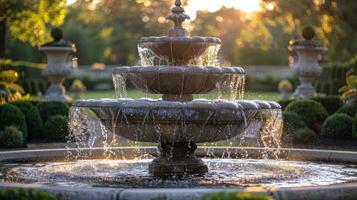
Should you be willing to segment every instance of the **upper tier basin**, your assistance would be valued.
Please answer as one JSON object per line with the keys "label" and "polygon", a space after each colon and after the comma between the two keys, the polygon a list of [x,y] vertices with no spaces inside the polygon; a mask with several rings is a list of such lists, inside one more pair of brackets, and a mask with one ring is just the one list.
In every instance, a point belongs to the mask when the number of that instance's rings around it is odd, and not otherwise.
{"label": "upper tier basin", "polygon": [[178,37],[162,36],[164,37],[144,37],[140,39],[139,43],[138,43],[140,47],[150,49],[154,54],[160,58],[168,61],[172,65],[178,66],[183,65],[188,65],[189,61],[202,55],[206,51],[209,46],[215,46],[221,44],[221,39],[212,37],[188,36]]}
{"label": "upper tier basin", "polygon": [[200,67],[192,66],[188,67],[182,66],[157,66],[149,67],[135,66],[133,67],[118,67],[113,72],[113,76],[122,75],[129,79],[136,88],[147,93],[164,94],[163,99],[168,100],[192,100],[192,94],[204,94],[223,86],[234,86],[240,84],[245,71],[239,67]]}
{"label": "upper tier basin", "polygon": [[212,101],[202,100],[197,100],[186,102],[155,100],[141,99],[143,100],[81,100],[74,103],[74,107],[83,107],[91,109],[101,121],[107,129],[118,135],[134,141],[150,142],[169,141],[179,142],[180,141],[187,141],[196,143],[207,142],[212,142],[230,139],[242,133],[254,123],[262,128],[269,118],[273,116],[273,111],[280,108],[279,104],[268,101],[234,101],[216,100]]}

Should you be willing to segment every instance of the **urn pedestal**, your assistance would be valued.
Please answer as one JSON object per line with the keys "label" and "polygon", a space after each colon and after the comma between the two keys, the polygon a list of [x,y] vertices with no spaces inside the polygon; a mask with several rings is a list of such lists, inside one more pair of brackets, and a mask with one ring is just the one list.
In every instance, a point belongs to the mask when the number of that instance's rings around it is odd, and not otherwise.
{"label": "urn pedestal", "polygon": [[65,79],[71,72],[73,68],[72,59],[72,55],[75,51],[75,49],[71,47],[61,47],[50,46],[46,47],[42,47],[38,50],[45,52],[47,56],[47,67],[42,71],[42,75],[48,79],[51,84],[46,93],[46,101],[67,101],[71,98],[67,96],[65,87],[63,86],[63,82]]}
{"label": "urn pedestal", "polygon": [[322,69],[318,62],[318,56],[326,52],[327,52],[327,48],[322,46],[317,42],[313,40],[315,34],[312,28],[306,28],[303,32],[304,39],[295,41],[293,43],[289,48],[289,49],[297,54],[297,62],[293,65],[292,72],[297,76],[300,81],[300,85],[296,89],[294,93],[294,98],[301,99],[307,99],[316,96],[316,91],[312,84],[312,82],[318,78],[322,74]]}

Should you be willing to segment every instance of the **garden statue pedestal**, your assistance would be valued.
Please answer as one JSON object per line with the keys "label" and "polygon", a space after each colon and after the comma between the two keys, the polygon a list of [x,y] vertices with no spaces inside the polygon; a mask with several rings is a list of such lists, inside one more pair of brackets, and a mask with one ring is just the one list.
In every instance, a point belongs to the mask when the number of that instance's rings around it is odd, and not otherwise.
{"label": "garden statue pedestal", "polygon": [[46,93],[46,101],[67,101],[71,99],[66,95],[66,91],[64,85],[63,87],[63,82],[65,79],[71,72],[73,68],[73,64],[72,60],[73,58],[72,54],[76,51],[74,44],[68,41],[62,40],[63,34],[60,29],[53,29],[51,33],[52,39],[53,37],[53,42],[49,42],[42,46],[39,50],[45,52],[47,56],[47,67],[43,70],[42,75],[48,79],[51,84]]}
{"label": "garden statue pedestal", "polygon": [[293,72],[299,79],[301,83],[297,88],[294,93],[294,98],[303,99],[311,98],[316,96],[316,91],[311,82],[315,80],[322,74],[322,69],[319,65],[318,60],[318,56],[323,53],[327,52],[327,48],[320,45],[317,41],[313,40],[315,34],[314,30],[310,27],[303,29],[303,34],[304,39],[293,41],[289,47],[289,51],[290,50],[297,53],[298,60],[293,67]]}

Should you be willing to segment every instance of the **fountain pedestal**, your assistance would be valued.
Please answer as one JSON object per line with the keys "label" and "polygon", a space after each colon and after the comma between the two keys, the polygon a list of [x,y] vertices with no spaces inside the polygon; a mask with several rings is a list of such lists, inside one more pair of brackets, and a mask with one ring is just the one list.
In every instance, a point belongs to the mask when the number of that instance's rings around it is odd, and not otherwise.
{"label": "fountain pedestal", "polygon": [[304,29],[302,34],[304,39],[300,40],[293,41],[291,46],[289,46],[289,49],[297,53],[298,61],[294,64],[292,72],[298,77],[301,83],[297,88],[294,93],[294,97],[300,99],[307,99],[316,96],[316,91],[312,84],[312,82],[318,78],[322,72],[322,68],[319,65],[318,60],[318,56],[323,53],[327,51],[327,48],[322,46],[318,42],[313,40],[315,33],[311,26]]}
{"label": "fountain pedestal", "polygon": [[68,41],[62,40],[63,32],[59,29],[53,29],[51,34],[53,41],[46,44],[39,48],[39,50],[45,52],[47,56],[47,67],[42,71],[42,75],[46,77],[51,84],[46,93],[46,101],[68,101],[71,99],[66,94],[66,90],[64,86],[63,87],[63,82],[67,76],[71,73],[73,68],[72,55],[76,50],[74,44]]}
{"label": "fountain pedestal", "polygon": [[198,146],[193,142],[181,141],[183,142],[176,142],[172,143],[168,142],[161,142],[159,145],[160,156],[152,161],[152,162],[149,166],[149,173],[156,177],[173,177],[171,176],[181,177],[187,175],[202,175],[208,172],[208,168],[200,158],[196,157],[195,153],[194,153]]}

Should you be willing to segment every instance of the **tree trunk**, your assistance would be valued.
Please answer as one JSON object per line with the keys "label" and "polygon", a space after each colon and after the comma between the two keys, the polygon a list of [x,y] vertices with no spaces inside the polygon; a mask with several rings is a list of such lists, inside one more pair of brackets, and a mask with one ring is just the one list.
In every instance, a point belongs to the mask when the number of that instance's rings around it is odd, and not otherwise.
{"label": "tree trunk", "polygon": [[0,21],[0,59],[3,58],[5,58],[5,50],[6,34],[6,24],[5,19],[4,21]]}

